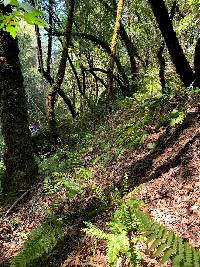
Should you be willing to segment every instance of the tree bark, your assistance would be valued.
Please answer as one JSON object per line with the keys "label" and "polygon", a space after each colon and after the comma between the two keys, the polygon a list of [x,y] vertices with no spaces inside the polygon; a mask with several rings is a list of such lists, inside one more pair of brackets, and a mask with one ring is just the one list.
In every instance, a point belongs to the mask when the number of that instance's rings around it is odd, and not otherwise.
{"label": "tree bark", "polygon": [[70,42],[72,29],[73,22],[74,4],[75,4],[74,0],[69,0],[68,3],[68,14],[65,31],[66,34],[64,38],[62,51],[56,78],[53,84],[49,89],[48,95],[47,98],[47,114],[48,124],[52,138],[52,140],[56,145],[58,136],[57,133],[57,129],[55,115],[55,109],[56,95],[60,89],[64,79],[66,64],[68,56],[68,50]]}
{"label": "tree bark", "polygon": [[195,49],[194,60],[194,64],[195,78],[193,86],[194,85],[196,87],[200,87],[200,37],[197,41]]}
{"label": "tree bark", "polygon": [[[161,45],[158,50],[157,55],[159,66],[159,76],[163,94],[167,93],[166,89],[165,72],[165,68],[166,66],[165,61],[165,57],[163,56],[163,52],[165,48],[165,44],[163,40],[161,44]],[[170,13],[170,19],[172,22],[175,15],[177,7],[177,1],[175,0],[172,5]]]}
{"label": "tree bark", "polygon": [[[35,26],[35,30],[37,43],[38,57],[38,69],[42,76],[48,82],[51,87],[54,83],[54,79],[51,74],[51,67],[52,51],[53,23],[53,10],[54,0],[49,0],[48,6],[49,22],[48,20],[49,25],[48,34],[48,44],[46,66],[46,70],[45,72],[43,57],[42,45],[41,40],[41,36],[39,28],[36,24]],[[68,106],[73,118],[76,113],[74,106],[69,98],[61,88],[60,88],[58,92],[58,94],[62,97],[64,102],[64,103]],[[31,4],[35,7],[36,7],[35,0],[31,0]]]}
{"label": "tree bark", "polygon": [[163,41],[157,53],[157,55],[159,66],[159,76],[162,89],[162,92],[163,94],[166,93],[166,89],[165,74],[165,59],[163,55],[163,53],[165,46],[164,42]]}
{"label": "tree bark", "polygon": [[54,0],[49,0],[48,5],[48,13],[49,19],[48,24],[49,22],[48,35],[48,44],[47,59],[46,66],[47,66],[46,73],[47,71],[47,76],[51,77],[51,66],[52,50],[52,40],[53,24],[53,10]]}
{"label": "tree bark", "polygon": [[[6,169],[5,174],[2,180],[2,185],[5,192],[20,189],[27,189],[34,181],[38,171],[38,168],[34,156],[31,140],[31,134],[29,130],[25,91],[23,85],[23,78],[18,54],[19,52],[17,39],[13,39],[9,34],[1,30],[0,31],[0,107],[0,115],[2,127],[2,132],[6,146],[6,150],[4,156],[4,161]],[[11,9],[0,4],[0,13],[10,13]]]}
{"label": "tree bark", "polygon": [[180,76],[181,79],[185,86],[189,86],[193,81],[194,75],[189,63],[186,58],[180,45],[172,24],[167,9],[163,0],[158,1],[156,0],[148,0],[151,6],[157,22],[159,26],[161,32],[163,36],[170,55],[173,63],[175,65],[177,72]]}
{"label": "tree bark", "polygon": [[[136,78],[137,72],[137,65],[135,57],[136,57],[141,61],[142,61],[140,57],[136,48],[131,40],[130,36],[128,35],[124,26],[122,22],[120,22],[120,29],[119,33],[122,40],[123,41],[127,51],[130,63],[131,68],[132,82],[134,83]],[[110,6],[107,2],[99,0],[102,5],[109,11],[113,14],[113,17],[115,17],[117,12],[117,4],[116,0],[113,1],[113,7]],[[136,87],[135,90],[133,91],[136,91]]]}
{"label": "tree bark", "polygon": [[125,0],[119,0],[117,10],[116,20],[115,23],[114,30],[112,38],[111,51],[110,59],[108,67],[108,71],[107,82],[108,85],[107,94],[109,102],[114,98],[113,83],[113,75],[115,59],[117,51],[117,40],[120,29],[120,25],[121,21],[123,8],[124,6]]}
{"label": "tree bark", "polygon": [[[137,64],[135,58],[136,55],[140,60],[140,58],[136,48],[132,42],[130,36],[128,35],[122,22],[120,22],[120,33],[119,31],[122,40],[123,40],[129,57],[131,69],[132,79],[132,81],[134,84],[137,76]],[[118,1],[114,0],[113,3],[115,11],[116,13],[117,11],[117,2]]]}

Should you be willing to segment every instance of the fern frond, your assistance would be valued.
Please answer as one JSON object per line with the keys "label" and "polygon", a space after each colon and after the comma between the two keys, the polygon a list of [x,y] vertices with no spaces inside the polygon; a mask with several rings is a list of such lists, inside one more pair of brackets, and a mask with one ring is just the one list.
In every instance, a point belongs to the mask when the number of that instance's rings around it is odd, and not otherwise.
{"label": "fern frond", "polygon": [[165,244],[161,243],[163,244],[159,245],[156,251],[153,255],[155,257],[157,257],[162,253],[168,248],[168,245],[164,243]]}
{"label": "fern frond", "polygon": [[54,217],[54,219],[48,222],[46,222],[41,225],[36,229],[31,232],[28,238],[25,242],[22,251],[16,256],[12,259],[12,261],[11,266],[16,267],[24,267],[30,264],[31,264],[38,259],[50,252],[60,239],[62,239],[64,235],[61,222],[57,220]]}
{"label": "fern frond", "polygon": [[187,242],[185,242],[185,255],[186,263],[190,266],[192,266],[193,262],[193,250],[189,243]]}
{"label": "fern frond", "polygon": [[194,263],[194,267],[199,267],[200,265],[200,252],[196,250],[194,250],[193,257]]}
{"label": "fern frond", "polygon": [[166,263],[171,257],[175,252],[173,248],[169,248],[165,250],[164,253],[164,254],[160,262],[162,264]]}
{"label": "fern frond", "polygon": [[151,219],[150,216],[139,210],[136,200],[130,200],[121,205],[121,206],[115,213],[113,220],[109,225],[112,231],[112,234],[108,234],[89,224],[87,225],[91,228],[86,232],[103,239],[107,239],[108,255],[109,262],[112,266],[116,266],[116,262],[119,256],[123,254],[130,260],[130,264],[137,266],[136,256],[137,252],[132,246],[133,242],[133,238],[130,238],[130,232],[138,230],[142,233],[142,238],[137,238],[137,240],[145,240],[147,245],[150,245],[149,252],[153,252],[153,257],[162,257],[160,264],[165,264],[168,260],[172,260],[173,267],[180,267],[184,266],[191,267],[200,267],[200,252],[196,250],[188,243],[171,231],[167,229],[162,225]]}
{"label": "fern frond", "polygon": [[87,227],[88,228],[84,228],[83,231],[88,235],[93,236],[99,238],[99,239],[108,240],[110,239],[110,234],[108,234],[98,228],[90,222],[85,222],[85,223]]}
{"label": "fern frond", "polygon": [[174,267],[179,267],[180,266],[183,259],[181,255],[176,255],[173,259],[172,263]]}
{"label": "fern frond", "polygon": [[162,244],[162,239],[158,238],[156,239],[155,239],[151,246],[148,250],[149,252],[154,250],[155,249],[160,245]]}

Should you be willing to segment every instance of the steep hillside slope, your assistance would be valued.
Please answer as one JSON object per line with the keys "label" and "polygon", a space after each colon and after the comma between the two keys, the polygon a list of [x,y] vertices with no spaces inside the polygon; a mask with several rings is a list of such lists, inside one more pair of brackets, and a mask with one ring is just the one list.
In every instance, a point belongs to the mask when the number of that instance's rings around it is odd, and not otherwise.
{"label": "steep hillside slope", "polygon": [[[18,203],[9,211],[9,205],[3,208],[1,212],[2,217],[0,230],[1,266],[9,266],[8,260],[19,252],[30,231],[35,228],[47,217],[49,212],[66,217],[73,210],[72,220],[70,224],[70,231],[65,231],[65,240],[56,246],[48,256],[40,259],[42,266],[107,266],[105,243],[85,236],[81,230],[84,226],[83,220],[91,220],[101,227],[105,228],[105,222],[109,220],[115,208],[115,191],[118,197],[125,198],[129,196],[123,196],[124,176],[128,177],[128,183],[130,192],[134,187],[142,185],[137,197],[146,203],[145,211],[158,221],[163,223],[170,229],[175,230],[179,235],[188,240],[194,246],[200,249],[200,222],[199,218],[200,212],[200,152],[199,148],[200,144],[200,114],[198,105],[188,111],[183,122],[179,124],[163,126],[152,122],[148,124],[139,116],[144,110],[139,108],[128,100],[124,109],[119,109],[107,118],[107,122],[98,128],[94,133],[87,136],[83,142],[70,152],[65,148],[60,150],[57,154],[43,160],[42,165],[41,184],[36,186]],[[64,181],[72,179],[78,183],[80,192],[73,194],[71,198],[63,185]],[[149,258],[145,261],[152,266],[156,266],[156,262]],[[52,181],[57,174],[61,187]],[[112,199],[103,206],[104,198]]]}

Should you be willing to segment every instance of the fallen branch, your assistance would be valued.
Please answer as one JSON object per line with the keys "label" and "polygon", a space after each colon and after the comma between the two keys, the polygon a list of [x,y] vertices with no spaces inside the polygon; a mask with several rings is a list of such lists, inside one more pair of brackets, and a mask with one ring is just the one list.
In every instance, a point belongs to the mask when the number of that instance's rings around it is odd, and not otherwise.
{"label": "fallen branch", "polygon": [[16,206],[30,191],[30,189],[26,191],[12,204],[12,205],[7,211],[5,214],[4,218],[8,216],[8,215]]}

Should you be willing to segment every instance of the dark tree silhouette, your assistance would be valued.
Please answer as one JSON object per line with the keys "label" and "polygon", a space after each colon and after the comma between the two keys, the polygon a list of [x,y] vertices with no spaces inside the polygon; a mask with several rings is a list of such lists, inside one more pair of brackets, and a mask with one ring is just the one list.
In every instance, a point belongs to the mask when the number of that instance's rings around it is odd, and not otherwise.
{"label": "dark tree silhouette", "polygon": [[158,1],[156,0],[149,0],[149,2],[151,6],[157,22],[159,26],[161,32],[163,36],[170,55],[172,60],[181,79],[185,86],[189,86],[193,81],[194,77],[193,72],[186,58],[180,45],[177,37],[175,32],[173,28],[172,22],[168,13],[167,9],[163,0]]}
{"label": "dark tree silhouette", "polygon": [[[0,115],[2,127],[2,131],[6,147],[6,151],[4,155],[4,161],[6,169],[5,174],[2,180],[2,184],[5,191],[15,190],[17,188],[23,189],[28,187],[34,180],[37,174],[38,169],[35,160],[31,140],[31,135],[28,123],[28,115],[26,103],[25,91],[23,85],[23,78],[20,64],[18,56],[19,52],[17,39],[13,39],[7,32],[0,30],[0,101],[1,111]],[[12,12],[9,6],[0,5],[0,13],[6,14]]]}

